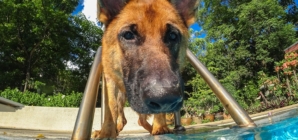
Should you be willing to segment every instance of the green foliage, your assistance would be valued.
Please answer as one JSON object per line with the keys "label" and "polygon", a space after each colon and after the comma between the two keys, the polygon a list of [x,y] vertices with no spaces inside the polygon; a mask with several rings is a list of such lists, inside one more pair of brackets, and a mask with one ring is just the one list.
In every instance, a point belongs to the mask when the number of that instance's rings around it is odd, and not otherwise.
{"label": "green foliage", "polygon": [[208,119],[204,119],[203,118],[202,123],[205,123],[212,122]]}
{"label": "green foliage", "polygon": [[196,77],[187,84],[189,84],[193,87],[193,91],[191,92],[187,92],[187,93],[189,96],[187,103],[190,104],[189,106],[194,109],[194,114],[198,115],[204,113],[202,112],[214,113],[220,110],[220,102],[212,91],[201,77],[197,75]]}
{"label": "green foliage", "polygon": [[[0,52],[0,91],[8,87],[14,88],[18,88],[24,91],[37,89],[31,85],[35,81],[39,81],[46,84],[45,86],[49,94],[61,92],[69,92],[74,91],[83,92],[91,66],[95,51],[99,47],[102,34],[102,30],[93,23],[87,20],[85,16],[81,14],[75,15],[71,15],[80,0],[56,1],[32,0],[25,0],[21,1],[15,0],[2,0],[0,3]],[[70,61],[78,69],[69,68],[67,65]]]}
{"label": "green foliage", "polygon": [[130,107],[130,105],[128,101],[126,101],[124,105],[124,107]]}
{"label": "green foliage", "polygon": [[[198,22],[202,29],[200,32],[192,34],[198,34],[205,33],[206,37],[202,39],[191,39],[190,49],[196,54],[198,58],[221,83],[227,90],[245,110],[252,110],[252,107],[259,111],[265,108],[276,107],[281,105],[269,103],[277,99],[279,104],[284,101],[281,97],[284,97],[285,92],[280,83],[275,85],[274,96],[270,97],[266,103],[262,99],[258,100],[261,87],[267,79],[277,79],[274,71],[275,63],[281,61],[284,56],[283,50],[298,40],[295,29],[295,24],[291,21],[298,20],[286,18],[290,13],[286,11],[287,5],[294,5],[290,2],[271,0],[247,0],[241,1],[233,0],[229,1],[209,0],[203,0],[198,13],[199,18]],[[197,108],[214,108],[209,111],[223,110],[219,102],[215,100],[216,98],[214,94],[198,74],[187,82],[187,85],[192,87],[192,90],[187,90],[189,100],[193,102]],[[266,77],[261,77],[260,72],[266,73]],[[185,69],[192,72],[192,68]],[[268,86],[269,90],[274,87]]]}
{"label": "green foliage", "polygon": [[258,71],[261,71],[273,73],[274,62],[283,59],[283,50],[294,42],[295,42],[295,33],[293,24],[288,23],[283,17],[286,15],[285,10],[275,1],[269,0],[265,0],[261,2],[257,0],[247,1],[226,1],[221,3],[214,0],[204,0],[204,4],[199,13],[199,22],[207,34],[206,41],[213,44],[211,48],[207,46],[207,51],[212,48],[212,53],[207,54],[212,58],[213,57],[216,68],[224,69],[221,75],[214,74],[220,79],[230,78],[229,82],[233,83],[237,90],[244,87],[246,82],[253,80],[254,81]]}
{"label": "green foliage", "polygon": [[4,91],[0,92],[0,96],[13,101],[18,102],[25,105],[30,106],[40,106],[59,107],[79,107],[82,99],[83,95],[82,93],[72,92],[66,95],[59,93],[54,95],[48,96],[45,94],[40,94],[28,91],[22,92],[17,89],[5,89]]}

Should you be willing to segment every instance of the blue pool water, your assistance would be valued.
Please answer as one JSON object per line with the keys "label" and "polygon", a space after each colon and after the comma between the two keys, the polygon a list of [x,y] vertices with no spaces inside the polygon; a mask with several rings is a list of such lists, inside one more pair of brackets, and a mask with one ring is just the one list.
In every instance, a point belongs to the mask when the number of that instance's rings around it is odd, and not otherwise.
{"label": "blue pool water", "polygon": [[156,136],[150,136],[132,137],[122,138],[120,139],[138,140],[142,139],[147,140],[191,140],[246,140],[298,140],[298,114],[296,109],[290,116],[286,115],[286,116],[281,115],[277,116],[269,116],[261,120],[255,122],[259,127],[251,128],[241,128],[237,127],[227,128],[219,130],[213,130],[208,132],[188,134],[171,134]]}
{"label": "blue pool water", "polygon": [[293,140],[297,139],[298,140],[298,117],[293,117],[295,118],[289,118],[285,120],[278,122],[274,124],[268,124],[254,128],[234,128],[210,133],[193,134],[187,135],[182,137],[182,139],[194,139],[215,140],[258,140],[256,139],[265,140]]}

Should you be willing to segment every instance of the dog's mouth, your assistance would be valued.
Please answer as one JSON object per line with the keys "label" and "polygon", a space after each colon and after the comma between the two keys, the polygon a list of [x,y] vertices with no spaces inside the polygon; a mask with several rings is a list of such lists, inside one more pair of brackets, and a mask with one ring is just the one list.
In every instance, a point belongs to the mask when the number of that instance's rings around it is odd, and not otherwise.
{"label": "dog's mouth", "polygon": [[[182,106],[183,102],[183,96],[181,86],[181,82],[173,82],[161,81],[153,80],[148,83],[145,86],[144,83],[130,84],[127,85],[127,95],[130,105],[136,112],[144,114],[149,114],[162,113],[178,111]],[[170,83],[175,83],[173,84],[168,84]],[[164,85],[167,84],[169,85]]]}

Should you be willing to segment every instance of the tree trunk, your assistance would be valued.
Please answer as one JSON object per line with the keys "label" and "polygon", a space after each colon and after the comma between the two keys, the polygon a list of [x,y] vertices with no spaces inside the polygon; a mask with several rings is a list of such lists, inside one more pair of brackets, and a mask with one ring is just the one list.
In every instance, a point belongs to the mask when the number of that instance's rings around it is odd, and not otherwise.
{"label": "tree trunk", "polygon": [[27,70],[25,81],[23,93],[24,92],[27,90],[29,83],[30,78],[30,74]]}
{"label": "tree trunk", "polygon": [[280,80],[280,76],[278,71],[277,74],[278,82],[281,83]]}
{"label": "tree trunk", "polygon": [[261,90],[259,93],[262,98],[264,101],[266,105],[267,107],[269,103],[268,102],[266,98],[262,92]]}
{"label": "tree trunk", "polygon": [[292,93],[290,85],[289,77],[290,76],[286,75],[286,82],[288,90],[290,95],[292,95]]}
{"label": "tree trunk", "polygon": [[298,86],[298,81],[295,69],[294,67],[293,73],[296,85]]}
{"label": "tree trunk", "polygon": [[31,59],[29,59],[28,64],[26,71],[26,74],[24,88],[23,92],[24,92],[28,89],[29,83],[31,77],[30,73],[31,69]]}

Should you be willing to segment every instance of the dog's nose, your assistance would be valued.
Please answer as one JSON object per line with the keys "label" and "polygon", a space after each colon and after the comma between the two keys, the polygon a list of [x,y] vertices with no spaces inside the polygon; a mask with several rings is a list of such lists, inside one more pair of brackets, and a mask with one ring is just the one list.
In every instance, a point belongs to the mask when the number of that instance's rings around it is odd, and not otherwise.
{"label": "dog's nose", "polygon": [[144,90],[143,98],[145,103],[148,108],[154,112],[158,113],[161,112],[172,112],[178,110],[182,105],[183,98],[182,93],[181,87],[179,83],[179,81],[174,81],[164,80],[160,81],[152,80],[149,84]]}

